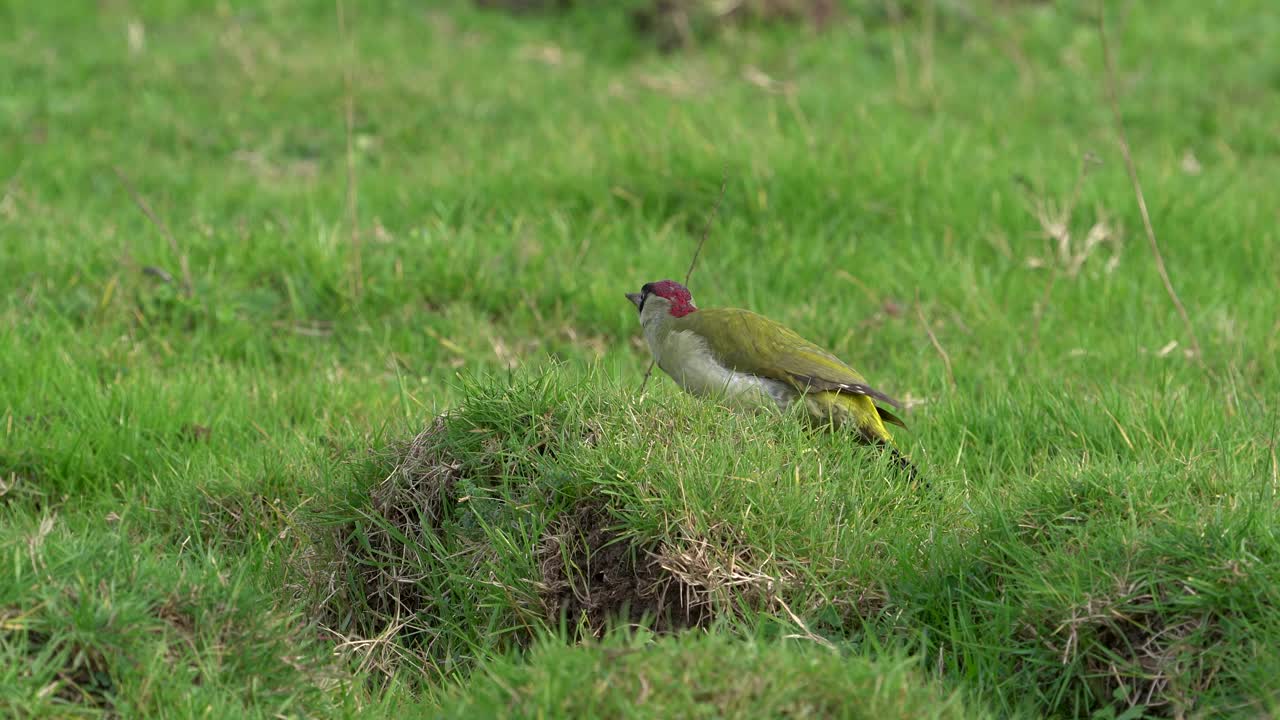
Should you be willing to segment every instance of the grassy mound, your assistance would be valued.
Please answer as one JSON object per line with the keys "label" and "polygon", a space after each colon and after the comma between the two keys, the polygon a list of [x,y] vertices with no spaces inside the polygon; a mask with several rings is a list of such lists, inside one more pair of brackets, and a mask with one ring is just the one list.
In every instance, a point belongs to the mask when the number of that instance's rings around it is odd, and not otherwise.
{"label": "grassy mound", "polygon": [[[394,621],[402,624],[400,637],[436,637],[449,627],[450,643],[431,643],[433,659],[444,663],[526,643],[539,631],[565,622],[577,632],[598,637],[616,619],[671,629],[705,625],[715,617],[743,617],[759,611],[789,619],[796,609],[829,608],[844,618],[861,617],[881,602],[871,579],[894,559],[854,549],[855,533],[833,544],[814,529],[856,522],[872,534],[884,508],[901,506],[900,519],[912,518],[912,488],[896,477],[874,449],[846,447],[844,438],[824,438],[793,422],[781,429],[767,418],[725,416],[721,409],[669,395],[639,406],[615,389],[603,395],[589,391],[600,378],[573,381],[556,372],[512,385],[472,385],[467,400],[393,455],[393,468],[355,504],[355,521],[337,524],[330,546],[339,550],[327,576],[347,579],[333,599],[359,609],[343,629],[375,634]],[[810,443],[825,443],[826,459]],[[842,480],[817,481],[825,473]]]}

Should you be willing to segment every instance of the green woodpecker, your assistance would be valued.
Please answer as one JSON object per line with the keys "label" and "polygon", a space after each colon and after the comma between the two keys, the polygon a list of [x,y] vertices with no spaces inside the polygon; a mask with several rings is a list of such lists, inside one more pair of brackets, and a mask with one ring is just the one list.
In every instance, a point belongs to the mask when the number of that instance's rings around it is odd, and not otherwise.
{"label": "green woodpecker", "polygon": [[905,427],[902,420],[875,404],[875,400],[900,408],[899,402],[869,386],[860,374],[838,358],[784,326],[748,310],[732,308],[698,309],[687,288],[677,282],[665,280],[645,284],[638,293],[625,294],[638,310],[643,333],[657,365],[684,390],[698,396],[714,396],[732,406],[747,408],[774,407],[785,410],[797,401],[803,401],[809,416],[819,424],[852,427],[865,442],[887,447],[897,462],[914,476],[915,469],[898,451],[885,422]]}

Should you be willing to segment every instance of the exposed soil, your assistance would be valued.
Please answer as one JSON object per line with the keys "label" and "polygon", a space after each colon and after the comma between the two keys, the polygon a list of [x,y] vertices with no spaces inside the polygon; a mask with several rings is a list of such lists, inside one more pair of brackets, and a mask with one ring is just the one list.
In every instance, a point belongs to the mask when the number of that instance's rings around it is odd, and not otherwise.
{"label": "exposed soil", "polygon": [[711,609],[705,597],[665,568],[658,555],[649,549],[634,546],[610,528],[608,512],[596,504],[585,504],[560,519],[553,531],[545,535],[540,549],[541,593],[549,623],[558,623],[562,614],[571,629],[581,622],[592,634],[599,635],[611,621],[638,624],[648,617],[652,629],[662,632],[703,625],[711,619]]}

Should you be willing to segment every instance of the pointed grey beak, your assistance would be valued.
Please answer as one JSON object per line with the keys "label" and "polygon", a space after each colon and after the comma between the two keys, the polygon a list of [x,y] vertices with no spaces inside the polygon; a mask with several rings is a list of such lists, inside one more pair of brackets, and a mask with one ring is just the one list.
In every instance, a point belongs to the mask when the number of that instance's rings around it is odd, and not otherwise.
{"label": "pointed grey beak", "polygon": [[638,311],[640,308],[642,303],[643,297],[640,293],[626,293],[627,299],[631,301],[635,305]]}

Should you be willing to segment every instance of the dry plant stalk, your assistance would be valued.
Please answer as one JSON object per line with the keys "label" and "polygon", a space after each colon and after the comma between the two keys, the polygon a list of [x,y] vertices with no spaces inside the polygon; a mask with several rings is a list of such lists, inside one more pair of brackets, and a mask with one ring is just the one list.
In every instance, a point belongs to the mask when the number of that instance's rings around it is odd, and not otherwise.
{"label": "dry plant stalk", "polygon": [[1138,206],[1149,246],[1166,292],[1183,321],[1194,359],[1212,377],[1213,373],[1204,362],[1201,347],[1188,313],[1173,285],[1157,241],[1128,141],[1118,100],[1115,64],[1106,33],[1105,4],[1100,2],[1097,11],[1097,21],[1105,68],[1104,85],[1117,133],[1117,138]]}
{"label": "dry plant stalk", "polygon": [[[710,231],[711,226],[718,215],[725,193],[727,185],[728,169],[726,164],[722,177],[722,181],[716,201],[704,225],[702,234],[684,278],[684,283],[687,288],[691,276]],[[640,392],[643,393],[652,374],[656,362],[652,358],[642,380]]]}
{"label": "dry plant stalk", "polygon": [[336,0],[337,22],[344,55],[343,77],[344,89],[344,112],[346,155],[346,186],[345,203],[346,217],[350,235],[352,264],[352,294],[357,299],[362,295],[363,287],[362,252],[362,240],[360,235],[357,215],[358,205],[358,191],[353,138],[354,116],[354,99],[351,63],[354,55],[348,33],[344,0]]}
{"label": "dry plant stalk", "polygon": [[917,316],[922,326],[926,332],[931,343],[942,359],[944,364],[949,383],[953,389],[957,384],[953,373],[951,361],[948,354],[938,340],[930,325],[922,312],[918,290],[916,291],[915,305]]}
{"label": "dry plant stalk", "polygon": [[191,297],[193,288],[188,255],[182,252],[173,234],[167,225],[152,209],[119,166],[112,166],[119,181],[141,211],[156,228],[166,240],[172,252],[178,260],[183,283],[183,292],[185,296]]}

